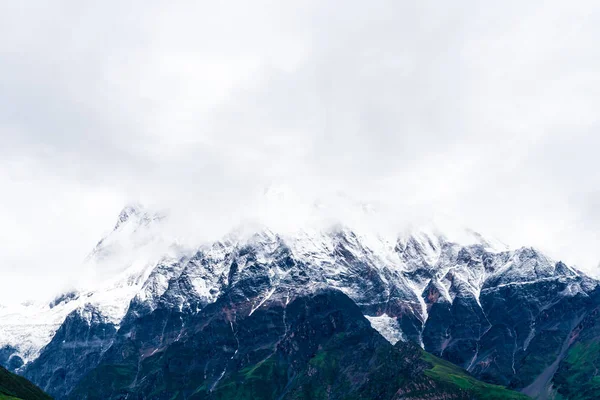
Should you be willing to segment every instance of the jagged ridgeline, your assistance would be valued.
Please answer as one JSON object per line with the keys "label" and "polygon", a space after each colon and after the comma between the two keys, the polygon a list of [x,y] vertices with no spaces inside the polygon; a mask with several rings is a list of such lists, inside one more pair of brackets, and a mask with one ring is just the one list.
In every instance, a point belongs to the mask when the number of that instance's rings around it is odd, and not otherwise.
{"label": "jagged ridgeline", "polygon": [[327,398],[502,399],[534,397],[591,399],[599,397],[597,316],[600,303],[598,283],[586,275],[531,248],[512,249],[467,230],[458,239],[431,229],[387,237],[342,226],[280,233],[261,227],[236,231],[216,242],[186,247],[164,234],[165,216],[137,207],[125,207],[111,233],[101,240],[81,268],[93,278],[47,303],[0,309],[0,364],[20,373],[58,399]]}

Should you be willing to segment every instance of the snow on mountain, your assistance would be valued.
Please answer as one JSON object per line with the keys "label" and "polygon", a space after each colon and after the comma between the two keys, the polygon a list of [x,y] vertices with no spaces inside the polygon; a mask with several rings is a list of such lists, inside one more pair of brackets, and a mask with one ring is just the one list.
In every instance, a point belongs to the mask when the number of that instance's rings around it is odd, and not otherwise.
{"label": "snow on mountain", "polygon": [[[550,259],[533,249],[523,248],[512,251],[500,242],[487,239],[472,231],[458,230],[448,234],[431,227],[407,231],[400,235],[375,233],[362,225],[358,228],[340,225],[310,226],[279,232],[262,225],[244,225],[215,243],[200,243],[193,249],[181,245],[176,239],[165,234],[164,223],[167,217],[164,213],[155,213],[136,205],[124,207],[113,230],[100,241],[84,262],[81,278],[76,290],[63,294],[50,303],[0,308],[0,347],[14,348],[16,355],[26,363],[36,358],[69,313],[93,309],[106,322],[118,327],[128,310],[139,316],[151,312],[163,304],[193,312],[217,299],[226,288],[237,287],[241,296],[256,297],[249,306],[250,313],[270,301],[288,302],[292,294],[327,286],[339,289],[355,301],[364,311],[374,328],[390,341],[405,340],[410,334],[422,343],[423,330],[433,303],[439,302],[452,303],[456,297],[472,298],[481,309],[481,292],[510,284],[526,284],[537,280],[577,278],[580,273]],[[572,282],[565,296],[588,292],[596,284],[593,280]],[[402,314],[414,319],[413,328],[398,325]]]}
{"label": "snow on mountain", "polygon": [[93,306],[103,317],[106,322],[118,325],[127,310],[129,301],[140,289],[145,277],[143,274],[138,276],[124,274],[92,291],[72,292],[62,300],[45,303],[33,303],[0,309],[0,347],[9,346],[17,349],[17,355],[25,362],[31,361],[37,357],[41,349],[49,342],[68,314],[76,310],[82,309],[87,305]]}
{"label": "snow on mountain", "polygon": [[375,317],[371,316],[366,316],[370,323],[372,327],[378,331],[381,335],[393,345],[400,341],[405,341],[407,340],[402,331],[398,323],[397,319],[390,317],[386,314],[381,314],[383,315]]}
{"label": "snow on mountain", "polygon": [[0,347],[17,349],[15,355],[27,362],[36,358],[44,346],[49,343],[57,329],[71,312],[84,309],[86,305],[94,307],[106,322],[118,325],[128,309],[129,302],[140,290],[157,264],[179,250],[174,245],[168,246],[157,225],[165,217],[161,214],[151,213],[138,206],[128,206],[123,209],[113,230],[100,241],[83,263],[81,276],[75,289],[62,294],[48,302],[33,302],[12,306],[0,307]]}
{"label": "snow on mountain", "polygon": [[41,348],[49,342],[67,314],[75,308],[69,306],[69,310],[65,312],[64,307],[51,308],[46,304],[27,304],[0,308],[0,348],[7,346],[18,350],[15,355],[18,356],[25,362],[31,361],[37,357]]}
{"label": "snow on mountain", "polygon": [[162,223],[166,218],[166,214],[148,211],[139,205],[128,205],[122,210],[112,231],[101,239],[84,261],[83,272],[80,278],[79,286],[89,285],[93,287],[100,280],[111,279],[127,270],[142,269],[144,265],[166,253],[175,241],[167,237]]}

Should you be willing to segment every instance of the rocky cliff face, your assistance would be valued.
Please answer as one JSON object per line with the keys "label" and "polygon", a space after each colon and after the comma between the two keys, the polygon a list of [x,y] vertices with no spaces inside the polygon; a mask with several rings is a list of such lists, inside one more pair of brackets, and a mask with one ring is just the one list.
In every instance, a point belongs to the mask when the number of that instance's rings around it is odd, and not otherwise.
{"label": "rocky cliff face", "polygon": [[394,347],[374,330],[355,303],[339,291],[324,289],[292,299],[281,298],[257,309],[250,315],[251,307],[243,296],[222,297],[193,316],[160,314],[168,333],[156,332],[150,335],[158,340],[149,345],[149,336],[138,337],[137,332],[147,333],[154,320],[149,325],[139,320],[118,338],[95,370],[80,381],[68,398],[77,399],[263,399],[286,398],[290,399],[323,398],[363,399],[367,398],[406,399],[470,399],[488,391],[489,399],[526,398],[519,394],[471,380],[467,386],[458,385],[442,373],[433,372],[441,366],[437,360],[426,360],[423,351],[414,344],[403,343]]}
{"label": "rocky cliff face", "polygon": [[[288,307],[321,291],[330,289],[345,294],[365,318],[359,324],[370,323],[393,343],[412,343],[465,369],[480,379],[543,396],[556,390],[555,378],[564,375],[563,360],[589,329],[598,306],[597,281],[530,248],[509,250],[472,233],[458,242],[435,232],[421,232],[386,238],[341,227],[278,234],[267,229],[254,229],[251,234],[236,232],[219,241],[188,250],[156,236],[163,218],[145,211],[125,209],[111,234],[100,242],[88,261],[99,265],[110,264],[114,277],[95,289],[77,290],[36,311],[55,324],[45,324],[46,329],[24,353],[17,339],[6,342],[0,361],[24,374],[57,398],[82,396],[96,384],[105,396],[144,394],[173,394],[177,387],[185,387],[182,396],[219,397],[225,389],[241,385],[244,368],[288,370],[272,393],[296,393],[297,376],[311,377],[310,360],[316,355],[314,349],[288,355],[304,343],[290,344]],[[319,348],[321,331],[329,329],[323,320],[303,333]],[[369,374],[367,370],[346,378],[352,383]],[[343,342],[351,348],[367,346],[368,342]],[[16,357],[28,362],[25,366],[7,363]],[[0,314],[0,329],[6,329],[8,319]],[[400,384],[392,387],[401,392],[408,390]],[[360,351],[346,360],[358,361]],[[343,385],[332,381],[326,385]]]}
{"label": "rocky cliff face", "polygon": [[45,347],[40,356],[25,367],[29,379],[39,383],[56,398],[64,398],[79,381],[83,377],[98,364],[103,354],[111,345],[117,329],[113,324],[107,323],[101,315],[92,307],[88,305],[82,309],[78,309],[69,314],[54,336],[51,342]]}

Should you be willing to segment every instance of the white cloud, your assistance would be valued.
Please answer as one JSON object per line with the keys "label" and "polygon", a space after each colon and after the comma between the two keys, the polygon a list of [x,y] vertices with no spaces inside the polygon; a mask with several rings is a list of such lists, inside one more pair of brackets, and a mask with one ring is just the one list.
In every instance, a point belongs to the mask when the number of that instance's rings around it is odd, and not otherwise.
{"label": "white cloud", "polygon": [[442,213],[513,244],[533,244],[557,257],[594,271],[600,258],[598,240],[600,171],[595,164],[595,154],[600,145],[598,105],[600,97],[599,7],[593,2],[502,2],[498,4],[380,1],[368,5],[363,2],[224,2],[103,2],[93,5],[72,2],[7,2],[0,7],[0,218],[2,292],[18,295],[24,282],[36,282],[37,287],[54,286],[77,271],[78,261],[95,243],[103,231],[111,227],[121,204],[133,200],[185,209],[204,222],[197,229],[217,230],[255,211],[252,200],[272,183],[289,185],[309,199],[344,192],[354,198],[387,205],[396,221]]}

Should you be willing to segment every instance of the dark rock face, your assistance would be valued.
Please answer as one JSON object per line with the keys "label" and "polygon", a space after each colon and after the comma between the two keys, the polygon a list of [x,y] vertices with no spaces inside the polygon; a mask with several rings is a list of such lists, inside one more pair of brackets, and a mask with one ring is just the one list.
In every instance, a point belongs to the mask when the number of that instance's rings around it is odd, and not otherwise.
{"label": "dark rock face", "polygon": [[11,346],[6,345],[0,349],[0,366],[3,366],[10,371],[15,372],[24,365],[23,359],[17,354],[17,350]]}
{"label": "dark rock face", "polygon": [[[546,390],[542,391],[540,398],[561,398],[579,400],[600,398],[600,308],[596,306],[573,328],[563,342],[560,354],[541,376],[536,379],[533,384],[526,388],[526,391],[533,392],[546,385]],[[600,291],[595,291],[592,296],[597,304]]]}
{"label": "dark rock face", "polygon": [[[420,348],[401,342],[394,347],[373,331],[364,316],[393,318],[402,336],[436,356],[456,364],[482,380],[518,389],[535,396],[547,393],[567,393],[574,384],[567,378],[574,367],[568,361],[577,345],[591,346],[598,341],[593,317],[600,306],[597,282],[559,262],[555,263],[533,249],[524,248],[513,251],[492,251],[485,243],[464,246],[435,237],[400,239],[387,253],[379,254],[352,232],[340,229],[300,243],[287,240],[269,232],[259,232],[244,242],[220,241],[173,262],[158,263],[147,277],[141,292],[131,299],[128,310],[117,330],[94,306],[72,312],[38,358],[23,368],[24,375],[59,399],[302,398],[312,392],[318,398],[351,398],[350,392],[361,398],[462,398],[469,395],[443,379],[432,380],[431,363],[423,362]],[[12,349],[0,350],[0,363],[8,363]],[[76,293],[56,298],[58,302],[75,301]],[[594,367],[578,373],[583,377],[595,377]]]}
{"label": "dark rock face", "polygon": [[49,305],[50,309],[51,309],[62,303],[66,303],[73,300],[77,299],[79,297],[79,293],[75,291],[70,291],[57,296]]}
{"label": "dark rock face", "polygon": [[[493,274],[484,281],[478,299],[469,291],[457,286],[466,282],[448,274],[443,278],[448,282],[450,295],[454,297],[450,303],[432,281],[424,290],[423,297],[428,304],[429,314],[423,332],[423,341],[425,349],[466,369],[481,380],[523,390],[534,397],[552,392],[552,381],[557,364],[565,357],[566,349],[579,339],[573,336],[582,320],[590,315],[599,305],[596,286],[589,278],[576,274],[562,263],[549,264],[535,250],[525,249],[515,255],[516,262],[523,262],[515,272],[527,272],[531,278],[512,275],[510,281],[505,275],[512,273],[510,268],[503,274]],[[456,261],[467,263],[469,271],[484,270],[497,261],[488,261],[498,257],[471,247],[472,256],[468,257],[463,248]]]}
{"label": "dark rock face", "polygon": [[[352,300],[340,292],[327,290],[292,300],[289,304],[273,303],[268,307],[258,309],[251,315],[240,312],[245,306],[228,299],[221,299],[187,320],[188,324],[182,335],[151,351],[132,336],[117,338],[114,349],[107,353],[98,367],[84,378],[69,396],[74,399],[288,399],[324,398],[343,399],[467,399],[473,397],[475,389],[465,389],[427,374],[433,365],[422,358],[424,353],[415,345],[405,344],[394,347],[375,331]],[[502,389],[497,398],[522,398],[517,394]]]}
{"label": "dark rock face", "polygon": [[51,341],[44,349],[39,357],[25,368],[24,374],[27,378],[40,384],[46,392],[50,393],[57,398],[63,398],[82,377],[97,365],[103,352],[110,347],[117,329],[111,324],[104,323],[102,318],[93,308],[88,306],[82,310],[76,310],[68,316]]}
{"label": "dark rock face", "polygon": [[561,355],[563,345],[573,330],[590,310],[594,308],[596,301],[588,295],[580,293],[571,297],[558,296],[548,298],[548,293],[560,293],[570,284],[566,282],[544,282],[530,285],[524,288],[503,287],[500,298],[497,293],[486,293],[481,300],[485,308],[489,309],[489,318],[495,330],[490,330],[484,340],[498,345],[498,351],[494,356],[496,360],[496,374],[482,370],[481,376],[488,375],[490,380],[516,387],[523,388],[530,384]]}

